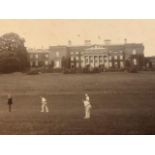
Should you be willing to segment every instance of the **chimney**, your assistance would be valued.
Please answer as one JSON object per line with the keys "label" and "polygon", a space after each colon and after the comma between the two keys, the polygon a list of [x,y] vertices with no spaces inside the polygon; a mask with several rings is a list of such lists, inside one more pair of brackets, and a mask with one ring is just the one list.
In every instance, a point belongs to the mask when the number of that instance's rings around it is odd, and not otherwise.
{"label": "chimney", "polygon": [[68,45],[71,46],[72,45],[72,41],[70,40],[68,40]]}
{"label": "chimney", "polygon": [[127,44],[127,39],[125,37],[124,42],[124,44]]}
{"label": "chimney", "polygon": [[104,41],[105,45],[110,45],[111,44],[111,40],[107,39],[105,40]]}
{"label": "chimney", "polygon": [[84,44],[87,46],[91,45],[91,40],[86,40],[85,39]]}

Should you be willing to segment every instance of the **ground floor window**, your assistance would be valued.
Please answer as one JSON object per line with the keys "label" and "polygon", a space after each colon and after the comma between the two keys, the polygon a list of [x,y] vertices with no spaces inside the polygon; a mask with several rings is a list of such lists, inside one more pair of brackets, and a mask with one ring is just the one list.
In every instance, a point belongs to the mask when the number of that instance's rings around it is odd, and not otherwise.
{"label": "ground floor window", "polygon": [[137,59],[135,57],[133,60],[133,64],[136,65],[137,65]]}
{"label": "ground floor window", "polygon": [[120,67],[123,68],[124,68],[124,62],[122,60],[120,63]]}
{"label": "ground floor window", "polygon": [[45,63],[46,66],[50,63],[46,60]]}
{"label": "ground floor window", "polygon": [[109,67],[112,67],[112,62],[109,62]]}
{"label": "ground floor window", "polygon": [[55,68],[60,68],[60,61],[58,60],[56,61],[55,62]]}
{"label": "ground floor window", "polygon": [[76,63],[76,67],[79,68],[79,63]]}

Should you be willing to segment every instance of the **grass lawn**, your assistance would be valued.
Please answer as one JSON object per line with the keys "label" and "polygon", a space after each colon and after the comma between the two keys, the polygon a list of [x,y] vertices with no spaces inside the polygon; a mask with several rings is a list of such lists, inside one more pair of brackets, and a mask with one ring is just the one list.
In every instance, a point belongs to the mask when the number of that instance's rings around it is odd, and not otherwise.
{"label": "grass lawn", "polygon": [[[0,134],[155,134],[155,72],[141,72],[137,74],[125,73],[112,73],[90,74],[74,74],[72,75],[56,74],[26,75],[19,73],[0,75]],[[92,118],[89,120],[83,120],[84,112],[82,100],[85,91],[89,94],[93,108],[92,111]],[[50,113],[40,113],[40,95],[44,95],[47,99],[50,110]],[[12,92],[14,101],[13,108],[13,112],[9,113],[7,108],[7,98],[6,93]]]}

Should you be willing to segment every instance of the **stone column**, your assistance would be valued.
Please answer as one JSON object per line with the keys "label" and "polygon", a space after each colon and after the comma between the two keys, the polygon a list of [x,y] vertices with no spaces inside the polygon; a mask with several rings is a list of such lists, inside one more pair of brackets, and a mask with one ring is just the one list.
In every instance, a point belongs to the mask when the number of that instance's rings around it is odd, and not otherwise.
{"label": "stone column", "polygon": [[87,63],[88,57],[89,56],[85,56],[85,60],[86,64],[85,62],[86,66],[88,62]]}
{"label": "stone column", "polygon": [[100,64],[99,62],[99,59],[100,57],[98,55],[98,68]]}
{"label": "stone column", "polygon": [[90,56],[88,56],[88,64],[90,64]]}
{"label": "stone column", "polygon": [[107,57],[105,55],[103,56],[104,64],[105,68],[107,68]]}
{"label": "stone column", "polygon": [[95,56],[93,56],[93,69],[95,66]]}
{"label": "stone column", "polygon": [[83,58],[82,63],[83,61],[83,66],[81,63],[82,68],[85,67],[85,56],[81,57]]}
{"label": "stone column", "polygon": [[105,57],[101,56],[102,61],[102,65],[104,65],[104,58]]}
{"label": "stone column", "polygon": [[109,70],[109,55],[107,55],[107,67]]}

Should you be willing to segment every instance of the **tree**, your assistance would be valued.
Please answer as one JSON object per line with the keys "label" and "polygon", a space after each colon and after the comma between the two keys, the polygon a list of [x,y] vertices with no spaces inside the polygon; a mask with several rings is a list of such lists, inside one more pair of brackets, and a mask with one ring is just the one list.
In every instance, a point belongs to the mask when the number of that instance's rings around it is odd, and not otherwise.
{"label": "tree", "polygon": [[52,70],[54,67],[54,61],[52,60],[50,65],[49,66]]}
{"label": "tree", "polygon": [[64,57],[63,55],[62,60],[62,65],[63,69],[69,69],[70,67],[70,58],[68,57]]}
{"label": "tree", "polygon": [[27,51],[25,45],[24,47],[25,40],[18,35],[19,34],[13,33],[6,33],[0,37],[0,72],[6,73],[18,71],[23,71],[29,67],[29,60]]}
{"label": "tree", "polygon": [[125,60],[125,68],[128,70],[131,66],[130,60],[126,59],[128,60]]}

